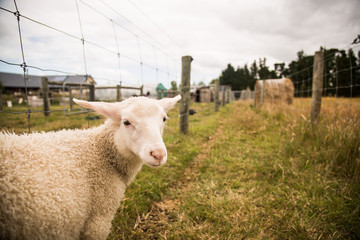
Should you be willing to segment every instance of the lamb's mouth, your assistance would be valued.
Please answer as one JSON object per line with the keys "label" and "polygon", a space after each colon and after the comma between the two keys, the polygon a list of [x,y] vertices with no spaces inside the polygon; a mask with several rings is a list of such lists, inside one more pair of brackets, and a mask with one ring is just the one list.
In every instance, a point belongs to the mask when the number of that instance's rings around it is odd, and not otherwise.
{"label": "lamb's mouth", "polygon": [[156,168],[161,166],[161,162],[157,163],[159,164],[155,164],[147,162],[146,163],[147,165],[151,167]]}

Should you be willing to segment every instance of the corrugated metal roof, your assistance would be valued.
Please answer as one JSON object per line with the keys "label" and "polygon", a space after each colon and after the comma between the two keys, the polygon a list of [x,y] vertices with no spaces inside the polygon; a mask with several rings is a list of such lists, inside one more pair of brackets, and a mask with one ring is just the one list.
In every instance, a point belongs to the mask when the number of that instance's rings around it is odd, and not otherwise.
{"label": "corrugated metal roof", "polygon": [[[0,80],[2,83],[4,87],[15,88],[21,88],[25,86],[24,77],[22,74],[16,74],[10,73],[0,72]],[[26,86],[29,88],[40,88],[41,84],[41,77],[37,76],[32,76],[28,75],[30,76],[26,76],[25,81],[26,79]]]}
{"label": "corrugated metal roof", "polygon": [[[4,72],[0,72],[0,80],[5,88],[24,88],[25,84],[24,81],[24,77],[22,74],[8,73]],[[70,83],[85,83],[86,81],[86,76],[72,76],[60,75],[56,75],[54,76],[45,76],[47,77],[49,81],[56,81],[61,83],[65,82]],[[28,88],[40,88],[41,86],[41,76],[27,75],[26,78],[26,84]],[[52,85],[49,87],[62,87],[60,86]]]}

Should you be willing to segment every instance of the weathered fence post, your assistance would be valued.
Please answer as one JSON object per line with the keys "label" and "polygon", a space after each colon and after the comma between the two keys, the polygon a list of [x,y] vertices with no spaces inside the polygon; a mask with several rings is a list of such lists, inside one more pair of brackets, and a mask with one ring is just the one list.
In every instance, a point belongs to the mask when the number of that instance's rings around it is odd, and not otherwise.
{"label": "weathered fence post", "polygon": [[71,111],[73,108],[73,102],[72,98],[73,100],[72,94],[72,90],[71,86],[68,87],[69,91],[69,106]]}
{"label": "weathered fence post", "polygon": [[222,106],[225,106],[225,85],[222,85]]}
{"label": "weathered fence post", "polygon": [[183,56],[182,59],[182,66],[181,87],[181,98],[182,96],[180,103],[180,132],[186,134],[187,134],[188,130],[188,118],[189,114],[190,94],[190,77],[191,61],[194,59],[190,56]]}
{"label": "weathered fence post", "polygon": [[227,87],[226,96],[227,96],[226,101],[227,104],[231,102],[231,92],[229,87]]}
{"label": "weathered fence post", "polygon": [[50,111],[49,113],[50,108],[49,103],[48,80],[46,77],[41,77],[42,88],[43,92],[43,106],[44,116],[46,117],[50,115]]}
{"label": "weathered fence post", "polygon": [[0,82],[0,111],[4,110],[3,109],[3,102],[2,91],[2,87]]}
{"label": "weathered fence post", "polygon": [[246,90],[246,99],[245,100],[251,99],[251,90],[248,86]]}
{"label": "weathered fence post", "polygon": [[95,86],[93,83],[90,87],[89,85],[89,95],[90,101],[95,101]]}
{"label": "weathered fence post", "polygon": [[116,88],[116,101],[120,102],[121,100],[121,92],[120,85],[117,85]]}
{"label": "weathered fence post", "polygon": [[219,103],[220,105],[219,100],[219,80],[217,80],[219,79],[215,80],[215,96],[214,100],[215,106],[215,112],[218,112],[219,110]]}
{"label": "weathered fence post", "polygon": [[321,109],[321,102],[323,86],[324,68],[324,55],[323,51],[317,51],[314,56],[313,77],[312,92],[312,96],[311,117],[311,123],[314,124],[317,122]]}
{"label": "weathered fence post", "polygon": [[141,96],[145,95],[143,93],[143,86],[144,88],[143,84],[140,88],[140,96]]}

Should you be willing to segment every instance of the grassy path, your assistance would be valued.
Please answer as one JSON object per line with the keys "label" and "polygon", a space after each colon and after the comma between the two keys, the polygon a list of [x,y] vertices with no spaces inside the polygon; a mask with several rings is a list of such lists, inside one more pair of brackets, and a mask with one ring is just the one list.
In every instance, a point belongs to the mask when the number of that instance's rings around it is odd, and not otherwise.
{"label": "grassy path", "polygon": [[[125,233],[123,222],[130,222],[126,217],[126,206],[119,214],[118,232],[114,231],[113,239],[356,239],[360,235],[359,190],[359,178],[342,175],[331,169],[322,160],[324,153],[330,149],[316,149],[316,137],[323,141],[322,136],[316,136],[318,132],[314,130],[313,137],[303,125],[299,126],[293,121],[289,121],[283,113],[276,112],[272,114],[268,112],[252,109],[249,105],[238,102],[232,104],[226,112],[216,118],[213,125],[206,133],[202,132],[202,141],[197,141],[191,137],[187,147],[198,144],[186,163],[179,166],[181,171],[170,177],[174,180],[166,185],[164,190],[158,193],[158,197],[148,201],[148,208],[140,210],[137,202],[129,206],[138,209],[135,215],[137,220],[125,227],[132,230]],[[360,148],[360,137],[355,135],[350,149]],[[350,157],[359,160],[359,152],[354,151]],[[299,130],[306,137],[297,137]],[[181,153],[177,158],[182,159]]]}
{"label": "grassy path", "polygon": [[[277,166],[273,158],[276,158],[277,141],[271,139],[279,140],[280,135],[273,126],[261,126],[262,121],[257,119],[258,115],[247,106],[238,103],[226,118],[222,119],[215,133],[210,140],[203,144],[198,155],[185,171],[184,176],[162,201],[153,204],[151,211],[145,217],[138,219],[135,229],[145,234],[141,237],[145,239],[156,237],[174,239],[180,237],[198,239],[236,239],[244,237],[261,237],[263,230],[270,227],[265,215],[267,206],[261,206],[260,202],[262,202],[266,196],[274,198],[272,190],[267,187],[263,187],[261,182],[265,176],[278,175],[282,178],[281,165]],[[266,171],[269,164],[279,171],[270,175]],[[266,140],[270,135],[271,141]]]}

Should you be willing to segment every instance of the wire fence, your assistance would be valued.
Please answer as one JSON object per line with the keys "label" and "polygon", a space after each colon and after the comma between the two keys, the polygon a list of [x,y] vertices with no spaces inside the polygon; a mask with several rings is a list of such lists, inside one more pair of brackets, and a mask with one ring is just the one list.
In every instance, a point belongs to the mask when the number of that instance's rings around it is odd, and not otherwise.
{"label": "wire fence", "polygon": [[[316,118],[349,119],[359,121],[360,115],[360,47],[359,43],[360,39],[360,34],[353,42],[344,48],[340,49],[324,49],[322,48],[313,55],[306,55],[302,52],[298,52],[298,59],[290,63],[288,68],[281,74],[284,78],[276,80],[277,79],[258,80],[255,86],[255,105],[258,106],[266,105],[268,107],[273,107],[282,103],[291,104],[291,107],[305,118],[309,118],[314,123]],[[240,92],[239,99],[247,99],[250,94],[244,90]],[[286,78],[291,79],[290,84]],[[234,93],[239,95],[238,92]],[[243,97],[242,95],[248,95]]]}
{"label": "wire fence", "polygon": [[[169,48],[111,6],[102,0],[87,2],[80,0],[75,0],[75,5],[71,8],[76,14],[76,19],[73,19],[73,25],[78,25],[78,30],[63,28],[56,24],[49,18],[41,18],[34,12],[25,11],[14,1],[12,6],[0,6],[0,11],[10,19],[16,19],[17,39],[11,39],[18,42],[21,53],[21,61],[16,61],[10,57],[5,56],[0,62],[5,65],[21,69],[23,83],[19,88],[24,89],[22,94],[20,89],[17,97],[10,93],[3,99],[18,106],[11,108],[1,109],[0,113],[6,114],[7,120],[3,121],[7,128],[12,130],[19,129],[25,132],[25,124],[28,132],[42,130],[38,126],[44,125],[44,120],[40,119],[42,115],[51,116],[49,121],[54,121],[53,118],[61,119],[66,116],[82,113],[86,113],[87,127],[91,127],[93,119],[98,120],[96,114],[88,110],[73,105],[71,98],[94,100],[96,95],[98,100],[104,100],[99,96],[107,97],[116,95],[116,100],[124,99],[119,89],[127,88],[142,89],[133,95],[143,95],[147,90],[143,87],[149,74],[156,83],[170,83],[170,79],[177,81],[179,69],[178,57]],[[49,64],[42,65],[30,51],[29,37],[35,37],[37,42],[48,36],[42,32],[50,33],[57,37],[61,38],[61,45],[71,44],[70,51],[64,55],[75,52],[82,57],[76,59],[75,64],[83,67],[61,69],[58,64],[53,65]],[[171,124],[177,132],[186,124],[200,122],[200,118],[208,113],[213,108],[212,104],[196,104],[188,100],[189,109],[185,112],[172,114]],[[107,78],[92,72],[93,65],[102,64],[106,67],[109,61],[93,61],[94,50],[106,54],[111,60],[112,65],[116,62],[117,73],[112,74],[112,78]],[[50,85],[54,83],[51,74],[81,77],[86,81],[70,87],[69,82],[63,81],[62,86],[56,87]],[[105,41],[98,41],[97,33],[88,28],[92,17],[98,16],[96,24],[110,27],[105,31],[99,31],[106,36]],[[178,50],[183,51],[179,45],[163,30],[144,13],[140,8],[130,1],[133,6],[138,10],[168,38]],[[28,73],[32,71],[39,72],[46,77],[46,87],[42,81],[37,90],[28,84],[32,81],[40,81],[39,77]],[[92,90],[92,86],[88,84],[88,79],[94,79],[112,84],[106,87],[96,87]],[[21,127],[8,122],[17,122],[18,117],[8,117],[12,115],[18,115],[24,114],[26,121],[21,120]],[[126,78],[126,71],[135,68],[135,78]],[[55,56],[46,56],[50,59],[58,58],[61,63],[64,59],[60,54]],[[128,49],[121,48],[125,43],[132,47]],[[35,50],[44,55],[40,47]],[[86,127],[70,124],[69,127]],[[189,120],[185,123],[179,119],[185,118]],[[30,28],[34,33],[29,35]],[[131,85],[125,88],[124,84]],[[170,66],[173,61],[174,67]]]}
{"label": "wire fence", "polygon": [[[35,18],[34,15],[22,13],[21,6],[14,0],[13,7],[5,6],[0,6],[0,11],[8,17],[16,21],[17,38],[21,55],[21,60],[17,62],[12,57],[0,59],[0,63],[10,67],[21,69],[23,81],[24,94],[16,102],[22,101],[25,106],[12,110],[8,108],[0,111],[3,114],[25,114],[27,130],[31,132],[32,124],[31,119],[35,114],[60,113],[67,115],[75,113],[87,113],[87,127],[91,127],[91,119],[96,117],[87,110],[71,106],[71,97],[90,99],[90,91],[85,85],[79,84],[77,88],[71,91],[66,84],[57,91],[51,91],[50,101],[55,106],[45,110],[39,107],[33,106],[35,101],[42,101],[33,97],[32,90],[28,85],[31,79],[30,70],[37,71],[43,74],[60,74],[81,77],[85,79],[91,78],[111,84],[112,88],[129,84],[141,88],[149,75],[157,83],[170,83],[170,79],[177,80],[180,67],[179,57],[175,54],[164,44],[102,0],[87,2],[80,0],[76,0],[73,9],[77,17],[75,24],[79,26],[78,33],[72,29],[65,29]],[[352,43],[343,49],[323,49],[324,54],[323,63],[323,85],[321,94],[324,98],[322,103],[323,109],[322,113],[331,113],[336,118],[347,111],[352,118],[360,111],[359,104],[360,89],[359,36]],[[56,64],[44,66],[33,60],[33,54],[27,55],[27,51],[30,47],[28,29],[34,29],[34,27],[55,34],[71,44],[70,52],[75,49],[82,56],[74,63],[83,67],[59,69]],[[303,56],[301,65],[293,66],[288,76],[294,82],[294,107],[305,112],[310,112],[312,108],[314,61],[313,56]],[[201,122],[201,117],[212,112],[213,104],[198,104],[189,98],[187,111],[173,115],[173,127],[181,129],[185,124],[180,119],[184,116],[188,117],[188,122]],[[103,64],[104,68],[108,69],[110,62],[118,70],[108,78],[91,71],[95,65]],[[106,40],[101,41],[95,36],[97,32],[88,27],[92,24],[90,16],[103,21],[96,23],[102,26],[108,25],[107,31],[101,31]],[[137,9],[169,39],[178,50],[182,50],[171,37],[150,19],[140,8],[130,1],[133,6]],[[109,59],[94,61],[95,50],[105,54]],[[136,68],[134,77],[126,76],[127,70]],[[130,48],[126,50],[120,47],[126,42]],[[173,62],[174,66],[170,66],[169,61]],[[42,52],[40,46],[36,51]],[[229,92],[227,103],[231,98]],[[68,51],[65,55],[71,55]],[[95,90],[100,93],[101,89]],[[24,42],[24,31],[26,36]],[[57,58],[52,56],[48,58]]]}
{"label": "wire fence", "polygon": [[[320,117],[345,118],[359,121],[360,105],[360,46],[358,43],[360,36],[358,36],[353,43],[342,49],[321,49],[322,56],[320,69],[316,69],[316,55],[305,57],[310,64],[299,71],[295,71],[289,75],[294,84],[295,89],[294,94],[294,107],[305,113],[309,113],[314,110],[314,98],[319,95],[321,110],[319,113]],[[320,71],[319,76],[320,91],[317,93],[315,88],[314,81],[316,81],[316,71]]]}
{"label": "wire fence", "polygon": [[[141,88],[146,82],[166,83],[170,86],[170,80],[177,81],[179,69],[179,57],[165,45],[123,15],[112,6],[101,0],[89,2],[75,0],[75,5],[71,7],[78,17],[71,25],[78,25],[80,31],[74,31],[73,27],[62,28],[54,23],[55,14],[41,20],[36,19],[45,9],[36,8],[38,12],[24,11],[18,3],[14,0],[12,7],[9,2],[4,2],[0,9],[2,16],[10,23],[12,19],[16,19],[17,39],[12,39],[8,42],[19,42],[19,48],[21,52],[21,60],[8,54],[1,57],[0,63],[22,73],[23,85],[18,87],[25,91],[19,99],[25,99],[26,109],[21,108],[17,110],[1,109],[0,113],[11,114],[26,114],[27,118],[28,132],[31,132],[31,118],[34,113],[66,112],[76,110],[83,110],[78,108],[68,108],[44,110],[31,106],[33,91],[28,85],[33,76],[28,71],[38,72],[42,75],[58,74],[88,78],[89,77],[113,86],[126,84],[130,86]],[[44,42],[49,36],[57,38],[67,53],[47,56],[40,44],[31,44],[35,42]],[[106,71],[112,67],[113,73],[110,78],[99,75],[99,71],[94,71],[99,65]],[[70,59],[77,67],[61,68],[59,63],[51,65],[51,62],[63,62]],[[51,98],[51,102],[61,102],[66,91],[64,87],[62,95],[54,93]],[[34,52],[38,52],[43,57],[50,59],[49,64],[42,61],[37,61]],[[82,88],[80,84],[78,97],[83,98],[89,95],[81,94],[87,87]],[[96,25],[99,31],[91,29],[93,17],[97,19]],[[81,53],[82,58],[73,59],[74,52]],[[105,58],[93,60],[99,53]],[[56,17],[67,18],[66,14]],[[125,45],[131,48],[120,48]],[[39,48],[33,50],[34,45]],[[106,31],[101,29],[107,26]],[[30,30],[36,33],[29,34]],[[97,37],[102,34],[104,38]],[[49,44],[55,45],[56,41]],[[83,70],[78,66],[83,65]],[[140,11],[140,7],[135,7]],[[113,71],[117,68],[117,73]]]}

